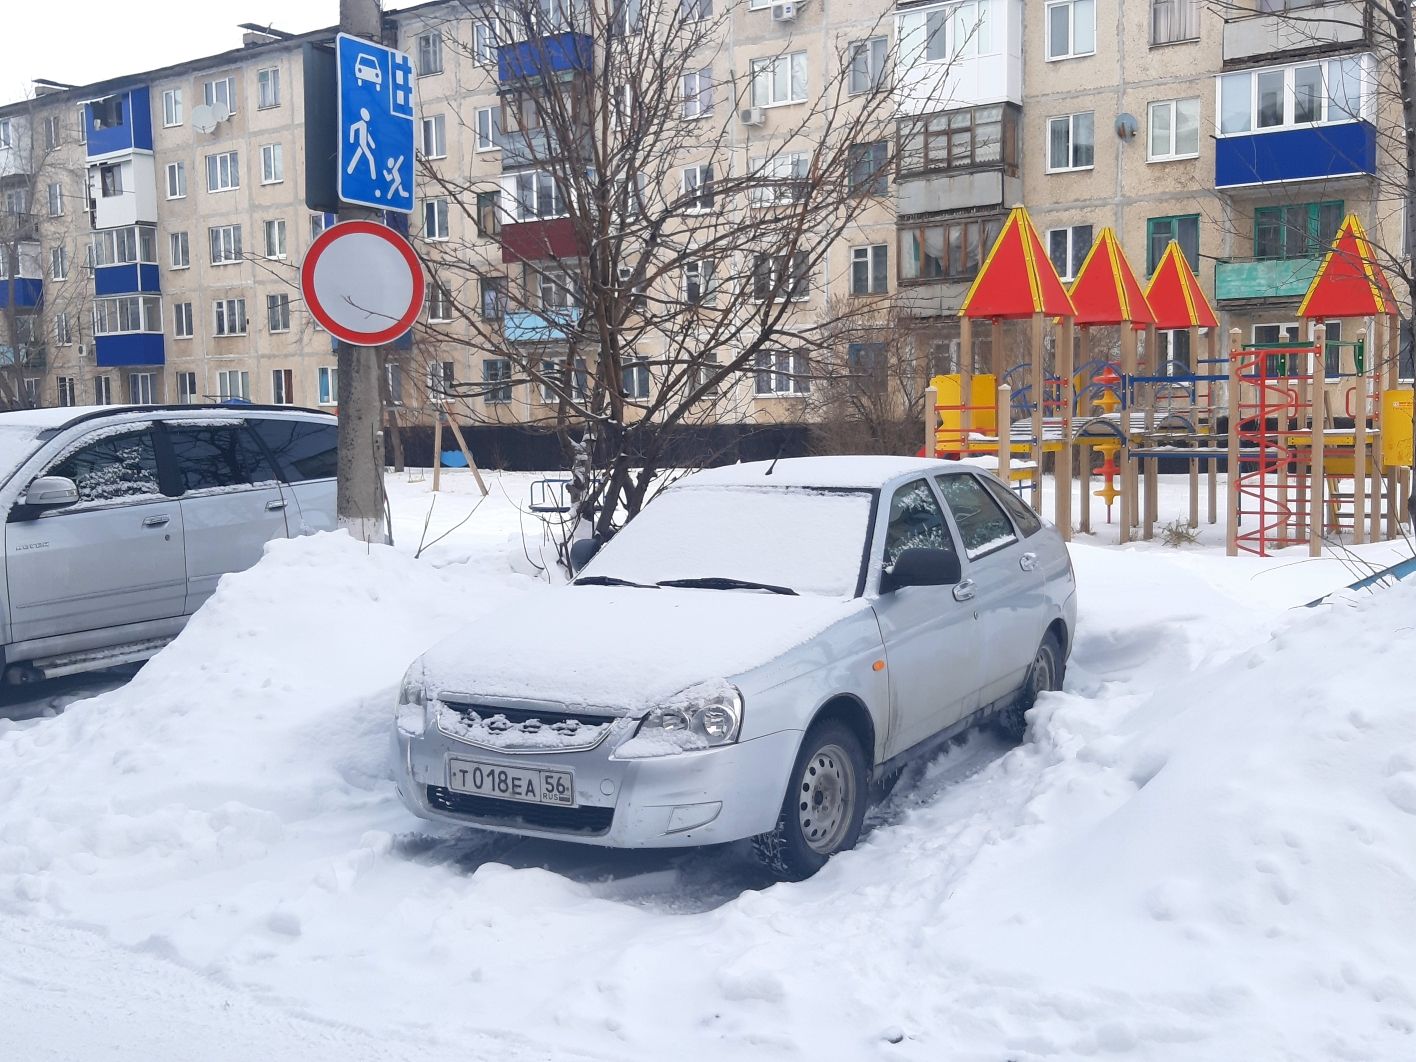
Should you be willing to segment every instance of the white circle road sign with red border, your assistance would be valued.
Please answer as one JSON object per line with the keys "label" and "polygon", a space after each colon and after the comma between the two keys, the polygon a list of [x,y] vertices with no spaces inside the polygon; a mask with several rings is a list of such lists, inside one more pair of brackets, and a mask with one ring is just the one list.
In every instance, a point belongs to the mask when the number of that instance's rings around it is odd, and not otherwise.
{"label": "white circle road sign with red border", "polygon": [[301,267],[301,289],[308,308],[318,323],[336,338],[355,345],[370,346],[386,345],[404,334],[418,316],[426,292],[423,269],[407,239],[383,224],[363,220],[338,223],[317,236]]}

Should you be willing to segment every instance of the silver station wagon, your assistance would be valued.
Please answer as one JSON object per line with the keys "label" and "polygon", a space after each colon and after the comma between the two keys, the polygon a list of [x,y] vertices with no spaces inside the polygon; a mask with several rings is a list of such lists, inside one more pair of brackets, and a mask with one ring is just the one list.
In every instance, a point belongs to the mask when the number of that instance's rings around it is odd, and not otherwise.
{"label": "silver station wagon", "polygon": [[73,407],[0,413],[0,510],[5,511],[5,588],[0,603],[0,644],[6,682],[16,683],[147,659],[175,636],[225,575],[256,564],[267,540],[335,527],[336,419],[328,414],[280,407],[278,406]]}
{"label": "silver station wagon", "polygon": [[395,716],[396,773],[403,800],[416,815],[499,831],[619,847],[691,846],[753,838],[758,855],[782,878],[804,878],[857,840],[870,796],[887,791],[904,763],[977,723],[990,722],[1021,740],[1027,711],[1041,691],[1060,688],[1076,621],[1075,581],[1064,541],[994,476],[967,464],[911,458],[806,458],[701,471],[666,490],[588,563],[570,586],[532,593],[423,655],[405,676]]}

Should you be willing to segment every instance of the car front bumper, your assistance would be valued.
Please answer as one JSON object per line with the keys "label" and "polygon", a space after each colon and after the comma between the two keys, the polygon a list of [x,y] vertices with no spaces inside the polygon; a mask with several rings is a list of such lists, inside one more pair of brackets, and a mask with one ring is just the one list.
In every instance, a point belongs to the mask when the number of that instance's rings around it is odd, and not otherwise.
{"label": "car front bumper", "polygon": [[[549,838],[618,848],[684,847],[733,841],[772,830],[778,818],[788,777],[802,736],[800,731],[784,731],[720,747],[651,758],[617,759],[611,751],[623,738],[614,734],[595,748],[582,751],[549,750],[532,754],[499,752],[459,740],[430,725],[418,736],[395,727],[395,766],[399,793],[407,808],[420,817],[513,834]],[[449,759],[453,757],[506,767],[547,768],[574,772],[575,809],[465,796],[449,790]]]}

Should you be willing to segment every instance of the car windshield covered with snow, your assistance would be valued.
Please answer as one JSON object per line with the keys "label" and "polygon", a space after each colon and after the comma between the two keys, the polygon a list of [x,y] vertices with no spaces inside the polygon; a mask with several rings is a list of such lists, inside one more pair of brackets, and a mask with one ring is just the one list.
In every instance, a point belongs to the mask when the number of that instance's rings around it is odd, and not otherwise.
{"label": "car windshield covered with snow", "polygon": [[714,485],[685,484],[663,492],[602,549],[576,582],[593,585],[619,581],[647,586],[699,586],[711,589],[758,588],[804,594],[846,597],[858,594],[875,492],[868,489],[800,486]]}

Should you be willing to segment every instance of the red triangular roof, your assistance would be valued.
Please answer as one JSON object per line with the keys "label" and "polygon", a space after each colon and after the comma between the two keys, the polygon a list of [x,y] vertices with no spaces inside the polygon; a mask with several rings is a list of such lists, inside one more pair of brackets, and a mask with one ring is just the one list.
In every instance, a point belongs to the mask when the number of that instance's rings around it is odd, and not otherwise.
{"label": "red triangular roof", "polygon": [[1155,321],[1141,288],[1111,228],[1106,227],[1101,230],[1089,251],[1068,293],[1077,312],[1076,321],[1077,325],[1117,325],[1128,323],[1137,328],[1144,328]]}
{"label": "red triangular roof", "polygon": [[1299,308],[1299,316],[1305,318],[1358,318],[1399,312],[1388,278],[1377,262],[1370,243],[1357,216],[1349,214],[1344,220]]}
{"label": "red triangular roof", "polygon": [[1024,207],[1013,207],[964,300],[958,314],[972,318],[992,319],[1029,317],[1040,313],[1052,317],[1073,317],[1076,311],[1044,248]]}
{"label": "red triangular roof", "polygon": [[1171,240],[1145,290],[1145,297],[1155,319],[1155,326],[1159,329],[1218,328],[1218,321],[1214,309],[1203,292],[1188,262],[1176,241]]}

